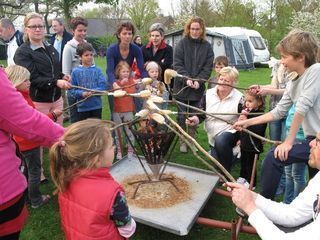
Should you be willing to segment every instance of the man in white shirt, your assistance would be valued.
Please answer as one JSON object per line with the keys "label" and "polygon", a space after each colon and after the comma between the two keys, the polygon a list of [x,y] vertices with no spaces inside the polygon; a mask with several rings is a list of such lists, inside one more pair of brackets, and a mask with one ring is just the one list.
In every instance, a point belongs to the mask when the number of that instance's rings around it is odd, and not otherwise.
{"label": "man in white shirt", "polygon": [[6,18],[2,18],[0,21],[0,38],[4,40],[6,44],[7,61],[7,65],[13,65],[15,64],[13,58],[15,53],[17,49],[23,42],[23,33],[22,33],[18,30],[16,31],[14,26],[11,20]]}

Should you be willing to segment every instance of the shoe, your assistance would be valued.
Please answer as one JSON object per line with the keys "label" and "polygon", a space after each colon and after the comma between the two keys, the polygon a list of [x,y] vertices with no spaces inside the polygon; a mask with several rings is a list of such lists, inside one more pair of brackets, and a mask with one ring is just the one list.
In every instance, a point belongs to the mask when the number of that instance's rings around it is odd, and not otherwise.
{"label": "shoe", "polygon": [[42,202],[40,204],[36,205],[31,205],[31,207],[35,209],[40,207],[45,204],[48,203],[51,198],[50,195],[42,195]]}
{"label": "shoe", "polygon": [[118,150],[117,153],[116,158],[117,160],[121,160],[122,158],[122,154],[120,150]]}
{"label": "shoe", "polygon": [[40,183],[43,184],[47,184],[49,182],[47,178],[45,178],[41,180]]}
{"label": "shoe", "polygon": [[186,143],[181,143],[180,146],[180,152],[183,153],[187,153],[187,147]]}

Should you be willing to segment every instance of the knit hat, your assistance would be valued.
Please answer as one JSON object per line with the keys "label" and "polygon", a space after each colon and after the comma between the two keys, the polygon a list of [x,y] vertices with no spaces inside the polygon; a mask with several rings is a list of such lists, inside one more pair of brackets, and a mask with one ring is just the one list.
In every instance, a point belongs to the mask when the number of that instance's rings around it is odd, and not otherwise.
{"label": "knit hat", "polygon": [[155,23],[151,25],[149,29],[149,32],[157,31],[160,32],[161,36],[164,36],[164,26],[160,23]]}
{"label": "knit hat", "polygon": [[25,80],[30,79],[30,72],[24,67],[17,65],[12,65],[5,68],[5,71],[9,79],[12,83],[14,87],[16,87],[25,81]]}
{"label": "knit hat", "polygon": [[147,72],[151,69],[154,69],[155,68],[159,70],[159,64],[154,61],[151,61],[147,63],[145,67],[145,68]]}

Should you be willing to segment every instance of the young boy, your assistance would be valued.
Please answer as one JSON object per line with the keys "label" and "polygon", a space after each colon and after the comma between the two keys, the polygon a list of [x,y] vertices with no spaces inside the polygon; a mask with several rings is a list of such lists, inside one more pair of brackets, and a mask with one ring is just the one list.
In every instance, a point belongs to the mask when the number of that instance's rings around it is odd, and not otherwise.
{"label": "young boy", "polygon": [[208,89],[215,87],[215,84],[213,83],[217,82],[218,79],[220,74],[220,70],[223,68],[228,66],[228,58],[225,56],[219,56],[215,58],[213,62],[215,74],[215,76],[210,78],[210,82],[208,84]]}
{"label": "young boy", "polygon": [[[296,72],[299,76],[288,83],[286,90],[282,98],[275,108],[270,112],[258,117],[242,121],[238,121],[234,125],[235,128],[239,129],[258,124],[280,119],[286,116],[293,103],[295,103],[296,109],[290,130],[286,138],[283,143],[271,149],[266,156],[262,167],[261,180],[261,195],[269,199],[273,199],[282,173],[284,165],[288,165],[297,162],[307,162],[310,151],[309,142],[315,138],[317,132],[320,132],[320,86],[319,82],[320,74],[320,64],[316,62],[318,47],[317,41],[311,33],[299,30],[293,30],[276,46],[281,55],[281,63],[287,68],[289,72]],[[306,139],[298,144],[294,144],[296,134],[301,124],[305,133]],[[309,172],[309,176],[313,177],[314,173]]]}
{"label": "young boy", "polygon": [[[74,69],[72,72],[72,84],[78,86],[84,87],[89,89],[98,90],[106,90],[106,80],[102,73],[102,71],[93,64],[93,54],[94,50],[91,44],[86,42],[81,42],[77,47],[76,53],[79,57],[82,64]],[[77,105],[78,117],[78,121],[84,120],[88,118],[102,118],[102,105],[101,96],[97,96],[89,97],[92,95],[92,92],[75,88],[71,88],[70,93],[75,96],[77,101],[81,100],[85,98],[90,97],[88,99],[82,102]]]}

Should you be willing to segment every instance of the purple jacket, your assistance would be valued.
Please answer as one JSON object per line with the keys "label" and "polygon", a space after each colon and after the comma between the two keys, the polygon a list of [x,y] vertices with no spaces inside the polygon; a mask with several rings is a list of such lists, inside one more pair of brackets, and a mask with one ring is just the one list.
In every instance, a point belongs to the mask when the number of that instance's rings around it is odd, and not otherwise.
{"label": "purple jacket", "polygon": [[48,146],[56,141],[63,134],[64,130],[60,125],[54,123],[51,119],[29,106],[22,96],[11,84],[3,70],[4,69],[0,69],[0,205],[12,199],[24,191],[27,185],[26,180],[19,170],[20,160],[16,155],[16,148],[14,143],[11,139],[11,134],[20,136],[31,141],[36,141],[44,146]]}

